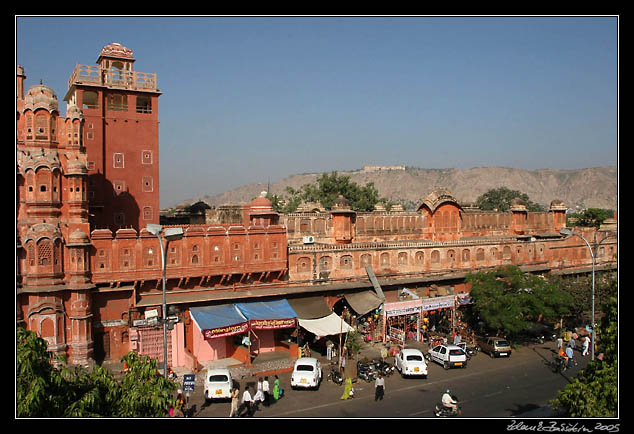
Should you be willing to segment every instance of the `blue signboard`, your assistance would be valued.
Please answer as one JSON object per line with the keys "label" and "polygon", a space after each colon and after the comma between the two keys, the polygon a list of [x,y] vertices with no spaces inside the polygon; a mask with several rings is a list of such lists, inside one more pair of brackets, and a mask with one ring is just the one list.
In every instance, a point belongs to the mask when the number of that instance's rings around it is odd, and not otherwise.
{"label": "blue signboard", "polygon": [[185,392],[186,391],[194,391],[195,383],[195,374],[187,374],[185,375],[184,376],[184,380],[183,384]]}

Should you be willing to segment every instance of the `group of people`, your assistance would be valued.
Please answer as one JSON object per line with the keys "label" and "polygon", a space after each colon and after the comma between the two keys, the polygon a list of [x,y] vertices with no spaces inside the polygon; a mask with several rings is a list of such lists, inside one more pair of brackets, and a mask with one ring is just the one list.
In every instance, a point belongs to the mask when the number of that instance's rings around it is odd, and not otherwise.
{"label": "group of people", "polygon": [[268,377],[260,377],[257,383],[255,394],[251,396],[251,386],[247,384],[240,401],[239,388],[235,387],[232,389],[231,400],[231,406],[230,417],[238,417],[243,416],[248,417],[252,417],[259,408],[260,404],[267,407],[278,400],[283,396],[283,390],[280,384],[280,381],[277,375],[275,375],[272,389],[271,389]]}
{"label": "group of people", "polygon": [[[385,380],[380,372],[375,380],[375,401],[383,400],[385,389]],[[348,376],[345,381],[344,389],[343,393],[339,399],[345,400],[354,398],[354,389],[352,385],[352,378]]]}
{"label": "group of people", "polygon": [[[564,360],[566,369],[572,368],[573,364],[574,351],[573,351],[576,346],[576,341],[573,336],[566,344],[564,349],[563,337],[559,337],[557,341],[558,351],[558,355]],[[582,339],[582,356],[584,357],[587,355],[590,348],[591,340],[589,336],[584,336]]]}

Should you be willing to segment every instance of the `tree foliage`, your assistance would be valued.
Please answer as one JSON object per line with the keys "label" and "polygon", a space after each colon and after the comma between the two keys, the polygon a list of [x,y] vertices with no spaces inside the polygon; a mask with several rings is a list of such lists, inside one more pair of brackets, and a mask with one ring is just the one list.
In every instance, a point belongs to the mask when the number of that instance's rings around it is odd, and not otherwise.
{"label": "tree foliage", "polygon": [[16,400],[18,417],[160,417],[167,416],[169,407],[174,405],[175,401],[172,395],[177,386],[172,380],[166,379],[158,372],[156,360],[130,352],[123,359],[130,368],[121,381],[116,380],[112,373],[100,366],[85,367],[67,367],[60,361],[60,367],[55,366],[47,349],[47,343],[35,334],[22,328],[17,329],[17,341]]}
{"label": "tree foliage", "polygon": [[572,300],[570,294],[562,290],[555,284],[540,277],[522,272],[520,268],[515,266],[508,266],[485,272],[471,273],[466,277],[466,281],[471,283],[470,295],[474,302],[474,308],[481,319],[489,329],[506,334],[513,334],[525,330],[536,320],[554,321],[569,313]]}
{"label": "tree foliage", "polygon": [[598,229],[605,220],[614,216],[614,210],[597,208],[589,208],[580,213],[572,213],[567,216],[568,219],[574,219],[575,221],[574,225],[584,227],[594,227]]}
{"label": "tree foliage", "polygon": [[509,211],[511,203],[514,199],[520,199],[526,206],[528,211],[543,211],[545,207],[531,201],[528,195],[516,190],[511,190],[506,187],[499,187],[501,188],[492,189],[477,198],[476,201],[478,207],[483,210],[496,210],[502,212]]}
{"label": "tree foliage", "polygon": [[605,314],[597,330],[599,353],[603,355],[602,360],[598,358],[588,363],[587,367],[575,377],[571,381],[564,389],[560,391],[555,399],[550,402],[553,408],[564,411],[568,417],[616,417],[618,405],[618,356],[617,339],[618,311],[617,298],[613,296],[603,310]]}
{"label": "tree foliage", "polygon": [[352,209],[356,211],[372,211],[377,203],[381,200],[378,191],[373,182],[368,183],[362,186],[350,180],[350,176],[340,175],[335,171],[329,173],[323,173],[314,184],[304,184],[298,190],[291,187],[286,187],[286,194],[282,196],[274,195],[267,196],[272,202],[274,209],[278,212],[286,213],[295,211],[302,202],[319,202],[325,209],[331,209],[336,199],[341,195],[349,201]]}

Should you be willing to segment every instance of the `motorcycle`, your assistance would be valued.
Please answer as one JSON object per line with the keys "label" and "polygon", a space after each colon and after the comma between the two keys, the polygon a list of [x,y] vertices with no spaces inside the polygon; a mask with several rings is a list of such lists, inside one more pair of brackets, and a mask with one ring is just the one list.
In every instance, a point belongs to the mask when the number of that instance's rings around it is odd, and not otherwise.
{"label": "motorcycle", "polygon": [[459,402],[456,396],[451,397],[457,402],[455,410],[451,408],[443,406],[442,402],[437,403],[435,407],[434,414],[437,417],[453,417],[461,415],[461,410]]}
{"label": "motorcycle", "polygon": [[344,380],[342,375],[340,371],[332,367],[329,375],[329,379],[334,383],[338,385],[342,385]]}
{"label": "motorcycle", "polygon": [[377,375],[376,370],[369,364],[364,364],[358,361],[357,366],[357,376],[367,382],[371,382],[375,380]]}
{"label": "motorcycle", "polygon": [[566,368],[566,363],[564,358],[559,356],[555,356],[553,361],[551,363],[551,367],[553,372],[555,373],[559,373],[563,372]]}
{"label": "motorcycle", "polygon": [[373,366],[376,371],[381,373],[384,376],[390,376],[394,373],[395,367],[394,365],[384,361],[380,360],[373,360],[372,363]]}

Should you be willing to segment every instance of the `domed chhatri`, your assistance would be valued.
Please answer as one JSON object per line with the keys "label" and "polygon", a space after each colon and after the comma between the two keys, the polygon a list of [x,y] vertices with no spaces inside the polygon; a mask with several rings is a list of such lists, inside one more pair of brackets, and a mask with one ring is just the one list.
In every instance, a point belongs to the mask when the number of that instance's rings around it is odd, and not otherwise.
{"label": "domed chhatri", "polygon": [[134,59],[133,52],[132,50],[124,46],[119,43],[113,42],[103,47],[100,53],[99,58],[106,57],[113,58],[130,59]]}

